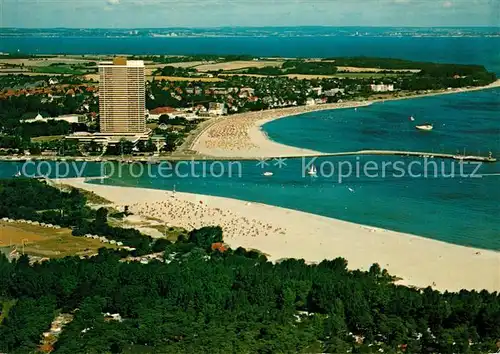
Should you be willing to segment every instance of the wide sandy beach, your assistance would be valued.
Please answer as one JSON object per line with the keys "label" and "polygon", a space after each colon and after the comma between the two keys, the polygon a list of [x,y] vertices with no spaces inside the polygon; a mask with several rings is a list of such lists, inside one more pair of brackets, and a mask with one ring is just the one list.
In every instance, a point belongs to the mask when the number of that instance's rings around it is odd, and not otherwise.
{"label": "wide sandy beach", "polygon": [[270,140],[260,127],[266,123],[278,119],[313,111],[349,108],[355,109],[382,101],[407,99],[421,97],[481,90],[500,87],[500,79],[487,86],[449,90],[399,97],[391,97],[360,102],[352,101],[338,103],[292,107],[236,114],[216,119],[197,135],[188,149],[205,156],[224,158],[264,158],[284,156],[296,156],[321,155],[321,152],[284,145]]}
{"label": "wide sandy beach", "polygon": [[350,269],[368,269],[372,263],[378,263],[392,274],[401,278],[400,283],[421,287],[432,286],[439,290],[457,291],[463,288],[481,290],[500,291],[500,252],[463,247],[416,236],[356,224],[303,212],[233,199],[161,190],[109,186],[98,184],[86,184],[83,179],[65,179],[60,182],[91,191],[121,206],[128,205],[133,213],[144,218],[152,217],[174,226],[181,226],[189,229],[212,225],[222,225],[225,242],[233,248],[241,246],[250,249],[257,249],[267,254],[270,259],[274,261],[285,258],[302,258],[309,262],[316,262],[337,257],[343,257],[348,260]]}

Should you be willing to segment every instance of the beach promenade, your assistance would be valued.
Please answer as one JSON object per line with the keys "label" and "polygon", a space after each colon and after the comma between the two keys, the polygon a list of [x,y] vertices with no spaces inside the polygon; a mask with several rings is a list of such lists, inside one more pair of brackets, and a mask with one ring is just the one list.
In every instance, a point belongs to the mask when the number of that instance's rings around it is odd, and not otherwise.
{"label": "beach promenade", "polygon": [[220,225],[224,232],[224,240],[233,248],[242,247],[263,251],[273,262],[285,258],[297,258],[312,262],[341,257],[348,260],[350,268],[367,270],[371,264],[376,263],[401,279],[398,283],[420,287],[432,286],[439,290],[457,291],[463,288],[479,290],[500,291],[500,252],[464,247],[416,236],[348,222],[284,208],[226,198],[159,190],[84,183],[84,179],[66,179],[63,183],[94,192],[120,206],[128,205],[135,216],[147,220],[151,217],[173,226],[179,226],[189,229],[212,225]]}

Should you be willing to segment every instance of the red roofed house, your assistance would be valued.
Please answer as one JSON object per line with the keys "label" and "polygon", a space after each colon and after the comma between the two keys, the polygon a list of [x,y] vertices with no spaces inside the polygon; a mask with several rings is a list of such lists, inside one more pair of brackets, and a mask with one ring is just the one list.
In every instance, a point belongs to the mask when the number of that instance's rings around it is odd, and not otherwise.
{"label": "red roofed house", "polygon": [[221,242],[216,242],[218,243],[214,243],[211,245],[211,249],[214,251],[217,250],[222,253],[224,253],[228,248]]}
{"label": "red roofed house", "polygon": [[176,109],[172,107],[158,107],[149,111],[148,118],[149,119],[159,119],[161,115],[169,114],[173,114],[178,112],[177,109]]}

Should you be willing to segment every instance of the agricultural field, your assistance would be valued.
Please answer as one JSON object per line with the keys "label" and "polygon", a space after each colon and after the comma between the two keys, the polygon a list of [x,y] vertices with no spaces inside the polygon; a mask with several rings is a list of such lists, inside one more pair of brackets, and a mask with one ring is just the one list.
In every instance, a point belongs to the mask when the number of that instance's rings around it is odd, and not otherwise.
{"label": "agricultural field", "polygon": [[104,244],[97,240],[80,237],[71,236],[71,230],[63,228],[58,230],[34,225],[13,223],[0,222],[0,247],[16,246],[18,251],[22,251],[22,246],[24,241],[24,252],[29,255],[54,258],[60,258],[68,256],[81,255],[89,255],[97,253],[98,249],[103,247],[112,248],[117,248],[109,244]]}
{"label": "agricultural field", "polygon": [[340,73],[332,75],[317,75],[295,74],[289,74],[285,76],[292,78],[311,80],[311,79],[336,78],[380,78],[400,76],[405,74],[395,73],[379,73],[375,72],[371,73],[364,73],[355,72],[351,73]]}
{"label": "agricultural field", "polygon": [[156,64],[157,67],[172,66],[178,68],[184,68],[197,67],[203,65],[211,65],[217,63],[213,61],[191,61],[189,62],[181,62],[165,64]]}
{"label": "agricultural field", "polygon": [[46,74],[57,74],[78,75],[82,75],[88,72],[80,69],[76,69],[70,66],[64,65],[58,65],[56,66],[47,66],[33,67],[31,68],[32,72]]}
{"label": "agricultural field", "polygon": [[342,72],[357,73],[364,72],[362,73],[371,72],[375,72],[373,73],[384,71],[389,71],[393,73],[407,72],[416,73],[422,71],[419,69],[385,69],[377,68],[359,67],[341,66],[337,66],[338,70]]}
{"label": "agricultural field", "polygon": [[249,68],[260,68],[272,66],[275,67],[282,67],[283,61],[260,60],[258,61],[250,60],[252,61],[235,61],[223,62],[211,64],[205,64],[197,66],[196,67],[197,70],[202,72],[211,71],[216,71],[220,70],[227,71],[237,70]]}
{"label": "agricultural field", "polygon": [[53,64],[59,63],[63,64],[72,65],[85,64],[91,62],[95,62],[94,60],[78,59],[74,58],[58,57],[52,57],[50,58],[40,58],[18,59],[0,59],[0,65],[3,64],[19,66],[30,67],[36,67],[49,66]]}
{"label": "agricultural field", "polygon": [[203,82],[221,82],[225,80],[218,78],[197,77],[184,77],[164,76],[148,76],[145,78],[149,81],[156,80],[177,81],[187,81],[198,82],[196,81]]}

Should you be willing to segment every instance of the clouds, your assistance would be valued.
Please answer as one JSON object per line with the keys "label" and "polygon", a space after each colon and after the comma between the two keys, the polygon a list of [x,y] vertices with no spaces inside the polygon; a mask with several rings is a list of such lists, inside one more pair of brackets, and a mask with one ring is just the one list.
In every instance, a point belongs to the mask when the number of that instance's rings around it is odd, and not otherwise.
{"label": "clouds", "polygon": [[63,0],[0,0],[3,4],[2,22],[0,26],[11,27],[120,27],[124,28],[139,27],[211,27],[234,26],[303,26],[307,25],[328,26],[471,26],[497,25],[499,19],[493,15],[497,12],[497,0]]}

